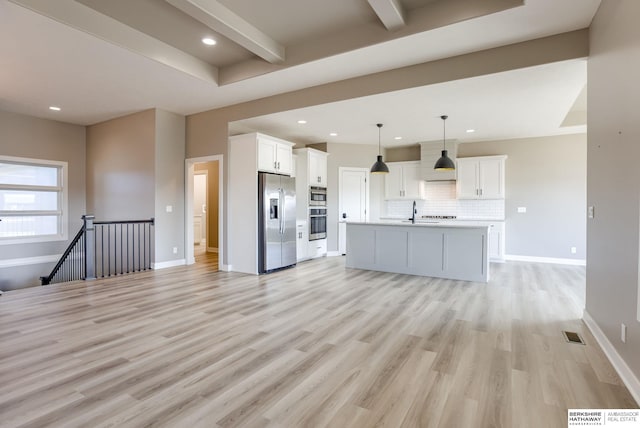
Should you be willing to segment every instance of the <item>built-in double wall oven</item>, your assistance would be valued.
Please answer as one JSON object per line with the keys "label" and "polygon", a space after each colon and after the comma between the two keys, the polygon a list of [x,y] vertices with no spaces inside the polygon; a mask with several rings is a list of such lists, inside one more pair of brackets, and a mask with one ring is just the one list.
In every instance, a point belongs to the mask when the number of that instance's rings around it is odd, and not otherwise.
{"label": "built-in double wall oven", "polygon": [[327,195],[326,188],[316,187],[310,187],[309,208],[309,241],[324,239],[327,237]]}

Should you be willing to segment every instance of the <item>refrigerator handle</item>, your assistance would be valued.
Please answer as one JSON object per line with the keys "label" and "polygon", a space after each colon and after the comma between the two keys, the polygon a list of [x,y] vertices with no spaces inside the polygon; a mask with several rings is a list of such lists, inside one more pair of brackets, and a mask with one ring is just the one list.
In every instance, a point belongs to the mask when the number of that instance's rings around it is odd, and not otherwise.
{"label": "refrigerator handle", "polygon": [[284,236],[285,220],[285,196],[284,189],[280,188],[279,190],[280,196],[279,206],[280,212],[279,220],[280,222],[280,234]]}

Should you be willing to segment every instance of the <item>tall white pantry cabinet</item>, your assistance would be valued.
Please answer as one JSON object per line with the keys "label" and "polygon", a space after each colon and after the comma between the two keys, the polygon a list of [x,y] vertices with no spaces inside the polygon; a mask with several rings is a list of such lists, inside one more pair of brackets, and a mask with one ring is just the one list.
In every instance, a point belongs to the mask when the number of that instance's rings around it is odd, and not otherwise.
{"label": "tall white pantry cabinet", "polygon": [[302,148],[293,150],[296,157],[296,183],[297,231],[297,236],[298,240],[297,255],[298,261],[324,256],[327,252],[327,239],[322,239],[309,241],[309,196],[310,186],[327,188],[327,161],[328,153],[311,148]]}
{"label": "tall white pantry cabinet", "polygon": [[229,192],[228,196],[229,212],[228,222],[229,228],[228,244],[229,248],[229,262],[231,271],[253,274],[258,274],[258,171],[292,175],[293,158],[292,151],[294,143],[259,133],[252,133],[229,137]]}

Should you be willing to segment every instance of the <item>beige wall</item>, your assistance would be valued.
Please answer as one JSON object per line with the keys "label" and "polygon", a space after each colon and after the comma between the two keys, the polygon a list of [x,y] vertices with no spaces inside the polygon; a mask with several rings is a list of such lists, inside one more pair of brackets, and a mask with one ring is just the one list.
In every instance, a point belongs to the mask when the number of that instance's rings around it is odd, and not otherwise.
{"label": "beige wall", "polygon": [[408,146],[389,148],[384,150],[384,162],[392,162],[409,161],[420,160],[421,156],[421,149],[420,145],[414,145]]}
{"label": "beige wall", "polygon": [[[155,242],[153,262],[159,263],[185,259],[184,236],[184,173],[185,145],[185,117],[157,109],[151,109],[87,127],[87,208],[100,220],[126,220],[155,218],[154,236]],[[167,206],[171,206],[171,212],[167,212]],[[177,254],[173,254],[173,248],[177,248]]]}
{"label": "beige wall", "polygon": [[[40,243],[8,245],[0,245],[0,260],[5,260],[61,254],[82,224],[81,216],[85,213],[86,206],[85,193],[85,127],[7,112],[0,110],[0,155],[68,162],[68,205],[69,213],[67,229],[70,240]],[[25,287],[39,284],[39,277],[48,274],[55,263],[50,263],[7,268],[0,268],[0,290],[6,290]]]}
{"label": "beige wall", "polygon": [[194,171],[207,171],[207,226],[207,245],[208,249],[218,249],[219,242],[218,237],[219,232],[218,228],[219,216],[219,161],[210,161],[212,162],[198,163],[194,165]]}
{"label": "beige wall", "polygon": [[[458,157],[501,155],[507,155],[505,176],[506,186],[505,214],[506,222],[506,255],[513,255],[586,260],[586,175],[587,159],[586,134],[571,135],[460,144],[458,146]],[[526,207],[527,213],[517,213],[517,207]],[[571,254],[570,247],[576,247],[576,254]]]}
{"label": "beige wall", "polygon": [[[638,320],[639,291],[638,287],[640,195],[640,124],[638,118],[640,91],[638,80],[640,73],[640,27],[637,22],[640,15],[640,2],[633,0],[603,0],[591,26],[591,52],[588,64],[588,183],[587,204],[595,207],[595,217],[587,221],[587,267],[586,312],[597,324],[612,345],[633,372],[637,382],[640,377],[640,324]],[[622,322],[627,326],[627,339],[625,344],[620,339]],[[640,399],[640,382],[636,383],[636,397]]]}
{"label": "beige wall", "polygon": [[[212,155],[223,155],[226,163],[228,158],[228,123],[234,121],[272,113],[404,89],[494,73],[553,62],[586,57],[588,53],[588,33],[585,29],[577,31],[477,52],[340,81],[256,100],[192,115],[187,118],[187,133],[186,148],[187,158],[193,158]],[[225,174],[223,188],[228,189],[229,168],[224,168]],[[229,264],[227,257],[229,252],[225,250],[223,264]],[[229,237],[224,235],[224,242],[229,243]],[[225,220],[224,233],[227,234],[227,225]],[[228,192],[224,192],[226,200]]]}
{"label": "beige wall", "polygon": [[147,219],[155,216],[155,203],[154,199],[155,189],[154,177],[155,161],[155,110],[152,109],[93,125],[87,127],[87,210],[99,220],[114,220]]}

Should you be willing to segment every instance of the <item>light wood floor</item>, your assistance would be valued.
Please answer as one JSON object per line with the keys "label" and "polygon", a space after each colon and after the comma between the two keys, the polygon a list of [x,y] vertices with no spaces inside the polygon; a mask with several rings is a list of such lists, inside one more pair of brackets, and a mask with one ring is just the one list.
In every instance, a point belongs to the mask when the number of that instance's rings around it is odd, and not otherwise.
{"label": "light wood floor", "polygon": [[[341,257],[304,262],[296,268],[261,277],[210,271],[205,263],[108,279],[7,292],[0,300],[0,427],[125,427],[158,426],[181,427],[517,427],[566,427],[567,408],[618,408],[637,407],[581,320],[584,289],[584,267],[515,263],[492,265],[492,282],[484,284],[346,269]],[[587,346],[565,343],[560,330],[578,331],[585,338]]]}

